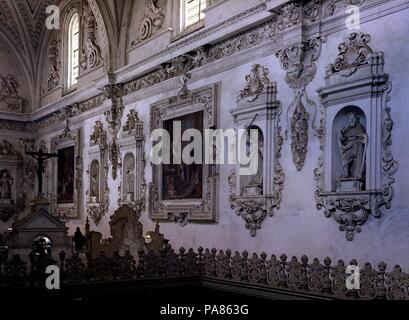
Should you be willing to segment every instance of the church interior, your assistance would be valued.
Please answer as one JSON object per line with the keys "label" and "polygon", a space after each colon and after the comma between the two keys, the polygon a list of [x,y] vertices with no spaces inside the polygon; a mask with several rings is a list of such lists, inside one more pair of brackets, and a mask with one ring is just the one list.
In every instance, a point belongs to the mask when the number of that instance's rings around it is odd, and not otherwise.
{"label": "church interior", "polygon": [[[409,150],[407,146],[409,86],[409,0],[0,0],[0,299],[40,298],[67,301],[76,299],[100,301],[107,297],[151,297],[164,308],[160,314],[183,314],[191,309],[177,309],[187,304],[214,303],[214,309],[197,311],[245,315],[252,302],[272,303],[279,300],[409,300],[409,196]],[[190,292],[205,294],[201,300]]]}

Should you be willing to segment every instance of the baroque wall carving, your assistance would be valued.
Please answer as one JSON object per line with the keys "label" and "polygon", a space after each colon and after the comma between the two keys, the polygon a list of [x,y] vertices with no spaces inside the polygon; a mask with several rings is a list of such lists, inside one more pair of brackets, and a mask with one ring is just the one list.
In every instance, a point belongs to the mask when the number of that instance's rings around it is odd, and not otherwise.
{"label": "baroque wall carving", "polygon": [[323,18],[327,18],[332,17],[338,14],[341,10],[345,10],[348,6],[360,6],[364,5],[365,1],[366,0],[332,0],[326,2],[328,3],[324,3],[323,8],[323,12],[322,14]]}
{"label": "baroque wall carving", "polygon": [[14,216],[23,211],[25,207],[26,196],[24,188],[23,175],[23,159],[21,155],[8,140],[3,140],[0,144],[0,221],[6,223]]}
{"label": "baroque wall carving", "polygon": [[88,3],[88,1],[84,1],[83,12],[84,33],[82,55],[81,64],[82,70],[92,69],[101,65],[103,59],[102,58],[100,46],[97,43],[97,32],[98,26],[97,21],[91,7]]}
{"label": "baroque wall carving", "polygon": [[54,39],[56,40],[51,41],[49,47],[48,55],[49,73],[48,71],[47,86],[46,91],[49,92],[57,88],[60,83],[60,74],[61,66],[60,55],[60,51],[59,49],[60,43],[59,39]]}
{"label": "baroque wall carving", "polygon": [[162,28],[164,24],[167,5],[167,0],[145,0],[145,14],[139,27],[138,35],[137,40],[133,41],[131,45],[135,45],[151,38],[155,34]]}
{"label": "baroque wall carving", "polygon": [[[208,46],[204,51],[206,54],[206,59],[199,59],[193,52],[203,52],[203,49],[199,48],[188,55],[193,55],[194,61],[200,61],[200,63],[188,63],[192,69],[183,67],[178,76],[183,75],[180,79],[183,88],[189,77],[184,74],[196,68],[221,59],[272,40],[278,41],[282,33],[290,28],[301,24],[300,6],[289,4],[288,8],[285,7],[276,12],[270,21],[245,31],[230,38]],[[176,69],[171,67],[173,61],[169,61],[153,71],[124,83],[123,88],[123,96],[153,86],[176,76],[175,72],[168,72]],[[4,120],[0,121],[0,127],[21,131],[34,131],[54,125],[58,120],[59,111],[48,115],[42,119],[23,124],[15,121]],[[65,107],[71,113],[70,117],[73,117],[101,106],[107,99],[105,94],[100,94],[85,100]],[[220,30],[236,22],[265,10],[266,6],[264,3],[242,12],[233,18],[227,21],[203,31],[198,31],[197,36],[202,38],[218,30]],[[154,59],[166,54],[192,42],[197,38],[195,37],[180,41],[176,44],[173,44],[167,49],[143,60],[136,64],[134,68],[146,64]],[[96,18],[98,26],[103,26],[102,17],[98,14],[99,10],[96,6],[95,0],[88,0],[89,4]],[[108,52],[103,54],[105,64],[107,64],[106,54],[109,58],[109,50],[105,28],[101,27],[100,32],[106,35],[102,35],[103,43],[103,51],[108,50]],[[180,61],[190,59],[186,57],[177,59]],[[118,76],[123,74],[119,71]]]}
{"label": "baroque wall carving", "polygon": [[115,181],[117,178],[117,170],[121,165],[120,146],[117,135],[120,128],[122,115],[123,115],[123,107],[121,98],[123,94],[123,84],[111,84],[106,86],[105,86],[103,90],[105,97],[111,101],[111,107],[104,113],[106,121],[107,121],[109,130],[112,136],[111,142],[109,144],[108,149],[109,159],[111,163],[112,169],[112,176]]}
{"label": "baroque wall carving", "polygon": [[8,74],[4,76],[0,75],[0,105],[4,111],[17,112],[21,113],[23,110],[23,106],[24,98],[20,97],[18,91],[19,85],[12,74]]}
{"label": "baroque wall carving", "polygon": [[[258,130],[257,151],[257,155],[251,159],[251,151],[248,150],[252,164],[257,159],[257,173],[252,175],[241,174],[242,168],[239,160],[228,180],[230,191],[229,200],[231,207],[245,222],[245,226],[249,231],[251,236],[255,238],[257,230],[261,229],[262,224],[267,216],[273,216],[273,210],[280,207],[285,176],[280,163],[282,142],[280,122],[281,110],[280,103],[277,99],[277,86],[268,77],[268,69],[258,64],[252,66],[251,73],[245,77],[246,85],[239,91],[237,108],[231,111],[238,131]],[[238,147],[244,137],[238,137],[237,146]],[[251,137],[247,136],[245,140],[249,139],[251,148]],[[273,162],[273,166],[268,165]]]}
{"label": "baroque wall carving", "polygon": [[90,137],[90,146],[88,150],[88,155],[89,167],[87,171],[88,179],[87,204],[87,215],[91,217],[91,218],[97,226],[108,210],[109,203],[108,171],[109,173],[107,154],[108,148],[106,140],[106,133],[101,122],[97,120],[93,132]]}
{"label": "baroque wall carving", "polygon": [[287,121],[286,140],[288,138],[290,130],[291,144],[291,148],[293,157],[293,161],[298,171],[302,171],[308,151],[308,142],[309,138],[308,134],[309,128],[310,114],[307,110],[306,105],[313,109],[314,115],[312,121],[313,130],[316,131],[315,120],[315,116],[317,112],[317,106],[308,96],[306,92],[306,87],[315,77],[317,68],[315,63],[319,57],[321,50],[322,40],[318,38],[306,42],[302,42],[288,47],[277,52],[276,55],[279,59],[282,68],[287,71],[285,79],[290,88],[294,90],[294,100],[288,108],[286,114]]}
{"label": "baroque wall carving", "polygon": [[[347,240],[352,241],[356,232],[361,232],[361,228],[371,216],[375,218],[381,218],[383,209],[390,209],[392,204],[394,175],[398,169],[398,164],[394,159],[391,151],[393,123],[389,104],[392,87],[388,75],[384,73],[384,57],[382,52],[374,52],[368,45],[371,39],[369,35],[361,33],[351,33],[339,47],[340,53],[335,63],[327,67],[326,86],[318,90],[322,105],[321,111],[322,117],[319,132],[322,153],[315,174],[317,184],[316,197],[318,210],[324,209],[325,217],[333,217],[339,225],[339,229],[345,232]],[[339,114],[354,107],[349,114],[349,124],[340,131],[336,131],[336,121]],[[332,150],[338,150],[332,144],[338,144],[342,155],[342,161],[337,160],[337,154]],[[335,171],[333,163],[342,166],[342,170]],[[359,165],[359,170],[354,170],[353,164]],[[352,100],[350,91],[355,92]],[[360,110],[361,116],[354,110]],[[366,121],[366,126],[363,122],[361,118]],[[360,129],[364,124],[366,128]],[[338,172],[343,172],[340,177]],[[361,160],[357,158],[364,156]]]}
{"label": "baroque wall carving", "polygon": [[[149,211],[151,220],[160,220],[177,223],[183,226],[190,222],[214,222],[216,218],[217,200],[217,185],[218,177],[216,164],[210,164],[206,161],[202,162],[203,171],[196,169],[195,173],[187,183],[190,183],[189,195],[195,190],[201,189],[200,195],[197,191],[194,198],[180,195],[179,199],[174,196],[176,193],[176,182],[169,183],[169,175],[164,175],[163,170],[164,164],[152,164],[152,182],[149,186]],[[217,126],[217,121],[219,86],[218,84],[214,84],[188,92],[186,96],[177,96],[169,98],[154,104],[151,109],[151,114],[150,127],[151,133],[156,129],[160,129],[164,128],[164,124],[188,115],[202,119],[197,121],[202,123],[202,131],[209,129],[215,129]],[[165,195],[163,187],[166,183],[168,189]],[[201,175],[197,173],[201,171]]]}
{"label": "baroque wall carving", "polygon": [[134,209],[139,216],[146,208],[146,199],[147,185],[145,179],[145,169],[146,165],[145,154],[145,143],[144,126],[143,122],[139,119],[138,114],[134,109],[131,109],[127,116],[127,120],[122,130],[122,134],[120,141],[123,157],[122,164],[122,178],[119,190],[120,196],[118,200],[119,206],[126,205]]}

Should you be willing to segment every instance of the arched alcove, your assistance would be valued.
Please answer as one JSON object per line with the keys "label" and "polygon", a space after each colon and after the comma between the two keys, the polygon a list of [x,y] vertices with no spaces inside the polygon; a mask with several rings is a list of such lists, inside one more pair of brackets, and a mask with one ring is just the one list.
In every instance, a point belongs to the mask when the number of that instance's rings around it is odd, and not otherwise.
{"label": "arched alcove", "polygon": [[245,167],[252,171],[256,170],[255,174],[248,175],[244,175],[240,177],[241,192],[242,195],[263,195],[264,191],[264,181],[263,177],[264,165],[264,136],[263,132],[259,126],[252,125],[247,128],[247,131],[241,138],[242,139],[241,144],[244,148],[245,145],[245,152],[246,158],[250,160],[249,164],[241,167]]}
{"label": "arched alcove", "polygon": [[346,106],[339,111],[335,117],[332,128],[332,180],[332,191],[336,191],[340,187],[336,185],[342,180],[361,180],[362,184],[359,191],[364,191],[366,188],[366,152],[368,148],[368,140],[365,136],[367,132],[367,122],[365,114],[363,110],[356,106]]}
{"label": "arched alcove", "polygon": [[135,158],[133,154],[134,153],[127,153],[124,158],[123,173],[122,179],[123,179],[124,194],[125,200],[130,202],[134,201],[135,197]]}
{"label": "arched alcove", "polygon": [[100,179],[99,174],[99,161],[94,159],[91,163],[90,170],[90,193],[91,203],[95,203],[99,202],[100,189],[99,186],[100,186],[99,179]]}

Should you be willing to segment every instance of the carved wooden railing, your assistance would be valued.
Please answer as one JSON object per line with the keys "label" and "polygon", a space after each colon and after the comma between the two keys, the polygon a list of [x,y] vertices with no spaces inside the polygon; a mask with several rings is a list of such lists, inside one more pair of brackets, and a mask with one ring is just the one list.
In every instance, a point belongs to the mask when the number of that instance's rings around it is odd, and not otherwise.
{"label": "carved wooden railing", "polygon": [[[46,276],[43,272],[47,264],[57,265],[60,269],[62,286],[100,282],[109,282],[125,280],[131,280],[137,282],[143,279],[158,279],[192,277],[203,280],[213,280],[224,281],[229,285],[239,285],[248,284],[265,288],[309,294],[338,299],[367,299],[409,300],[409,276],[398,265],[388,271],[385,262],[380,262],[376,270],[367,262],[360,271],[360,289],[349,290],[346,286],[346,280],[348,276],[345,262],[340,260],[333,266],[330,258],[325,258],[322,263],[316,258],[311,261],[304,254],[299,261],[295,256],[290,259],[284,254],[279,257],[273,255],[268,258],[264,252],[259,256],[255,253],[250,257],[247,252],[232,254],[231,250],[221,251],[199,248],[197,252],[192,249],[187,251],[182,247],[177,254],[172,250],[164,251],[159,254],[140,252],[138,264],[129,252],[122,256],[115,254],[113,258],[106,257],[103,253],[95,259],[82,259],[77,255],[67,258],[64,252],[60,252],[60,262],[51,260],[34,262],[28,272],[27,263],[22,261],[18,255],[0,265],[0,288],[16,288],[34,286],[44,286]],[[356,260],[352,260],[349,265],[359,266]]]}

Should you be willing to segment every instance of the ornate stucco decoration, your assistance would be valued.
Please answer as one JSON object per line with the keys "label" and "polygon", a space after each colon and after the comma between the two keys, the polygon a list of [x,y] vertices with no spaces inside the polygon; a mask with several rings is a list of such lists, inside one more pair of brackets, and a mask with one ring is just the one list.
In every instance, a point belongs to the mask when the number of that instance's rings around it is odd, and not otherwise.
{"label": "ornate stucco decoration", "polygon": [[133,208],[139,216],[146,208],[146,199],[147,185],[145,179],[145,169],[146,165],[145,154],[145,143],[144,126],[143,122],[139,119],[138,114],[134,109],[131,109],[127,116],[127,120],[122,129],[122,134],[120,139],[120,143],[122,148],[122,178],[119,190],[120,196],[118,200],[119,206],[126,205]]}
{"label": "ornate stucco decoration", "polygon": [[179,82],[182,87],[178,94],[181,99],[185,98],[189,91],[187,87],[187,83],[191,76],[189,73],[192,70],[201,66],[206,61],[207,57],[206,51],[202,46],[196,50],[192,52],[181,55],[174,59],[170,62],[163,65],[163,69],[167,75],[166,77],[177,77]]}
{"label": "ornate stucco decoration", "polygon": [[59,49],[59,40],[57,39],[52,41],[51,41],[49,46],[48,59],[49,69],[47,81],[47,87],[46,91],[49,92],[57,88],[60,82],[60,73],[61,65]]}
{"label": "ornate stucco decoration", "polygon": [[89,143],[90,145],[88,149],[88,156],[89,166],[86,172],[88,177],[88,188],[86,193],[87,199],[87,213],[92,219],[97,226],[108,210],[109,204],[109,194],[108,177],[109,171],[107,155],[108,149],[106,138],[106,132],[104,131],[102,122],[97,121],[94,127],[94,130],[90,137]]}
{"label": "ornate stucco decoration", "polygon": [[137,40],[132,42],[132,45],[135,45],[146,40],[150,38],[157,32],[161,29],[164,23],[167,4],[167,0],[145,0],[145,15],[140,25],[139,30],[138,36]]}
{"label": "ornate stucco decoration", "polygon": [[[297,4],[290,3],[288,8],[282,8],[277,11],[271,20],[232,36],[232,37],[210,45],[206,49],[206,58],[200,64],[195,64],[194,68],[216,61],[262,44],[267,42],[280,40],[281,34],[289,28],[297,26],[301,23],[302,11],[301,7]],[[124,84],[124,95],[148,88],[177,76],[165,67],[171,65],[171,60],[148,73],[131,80]],[[9,130],[30,131],[34,131],[51,126],[60,120],[54,114],[51,114],[39,120],[27,123],[5,120],[0,120],[0,128],[8,128]],[[263,3],[248,9],[233,17],[233,18],[202,31],[198,31],[197,37],[203,38],[222,28],[227,27],[235,23],[260,12],[265,11],[266,5]],[[72,117],[88,111],[93,110],[101,106],[106,100],[105,94],[100,94],[69,106],[73,110]],[[175,43],[168,48],[151,57],[146,58],[135,65],[135,68],[153,61],[153,59],[164,56],[180,48],[180,43]],[[102,38],[106,39],[106,33],[103,27],[104,23],[98,11],[96,0],[88,0],[97,21]],[[103,45],[104,64],[107,65],[109,57],[108,45]],[[125,71],[120,71],[118,75],[123,76]],[[104,44],[107,44],[107,40],[102,40]],[[183,81],[187,81],[186,77]]]}
{"label": "ornate stucco decoration", "polygon": [[20,152],[16,151],[12,144],[7,141],[8,140],[2,140],[4,141],[0,142],[0,159],[4,159],[15,160],[21,159],[21,155]]}
{"label": "ornate stucco decoration", "polygon": [[308,151],[308,135],[310,114],[307,110],[306,105],[313,109],[314,114],[312,124],[314,131],[316,130],[315,123],[315,116],[317,112],[316,104],[309,98],[306,92],[306,87],[315,77],[317,68],[315,63],[319,57],[321,50],[322,39],[314,39],[309,41],[293,45],[279,51],[276,54],[280,61],[281,67],[287,71],[285,79],[290,88],[294,90],[294,100],[288,108],[286,114],[287,122],[286,139],[288,139],[288,131],[290,131],[291,143],[291,148],[293,157],[293,161],[298,171],[302,171]]}
{"label": "ornate stucco decoration", "polygon": [[383,210],[392,207],[394,176],[398,169],[398,164],[394,159],[391,151],[393,123],[389,101],[392,88],[388,74],[384,73],[384,58],[382,52],[373,52],[369,45],[370,35],[351,33],[340,46],[340,55],[336,58],[336,63],[329,66],[326,78],[326,86],[318,90],[322,104],[321,112],[322,116],[319,132],[322,154],[319,159],[318,166],[314,173],[317,184],[316,197],[318,210],[324,209],[325,217],[333,217],[338,224],[340,230],[346,232],[347,240],[352,241],[356,232],[361,232],[361,228],[371,217],[380,218]]}
{"label": "ornate stucco decoration", "polygon": [[13,75],[9,74],[5,76],[0,75],[0,106],[3,110],[11,112],[23,112],[23,102],[24,102],[23,98],[19,96],[18,90],[19,84],[15,79]]}
{"label": "ornate stucco decoration", "polygon": [[301,23],[302,15],[302,7],[300,3],[296,2],[290,2],[282,7],[279,12],[276,12],[277,14],[275,21],[277,25],[278,30],[282,31],[289,28],[293,27]]}
{"label": "ornate stucco decoration", "polygon": [[121,125],[121,120],[123,113],[123,106],[121,97],[123,96],[123,84],[111,84],[103,87],[103,93],[107,99],[111,100],[111,106],[104,114],[110,130],[112,137],[108,150],[109,154],[109,159],[111,163],[112,167],[112,176],[115,181],[117,177],[117,171],[120,166],[120,147],[117,136]]}
{"label": "ornate stucco decoration", "polygon": [[[238,93],[238,107],[231,111],[236,125],[237,132],[251,130],[258,130],[258,142],[257,173],[251,176],[240,175],[241,167],[239,160],[227,181],[230,188],[229,200],[232,210],[245,221],[245,226],[249,231],[251,236],[255,238],[257,230],[261,229],[262,224],[267,216],[273,216],[273,210],[280,207],[285,176],[280,163],[282,145],[283,141],[280,124],[281,108],[280,103],[277,99],[277,92],[276,83],[271,82],[268,76],[268,69],[259,65],[253,65],[251,74],[246,76],[246,86]],[[243,139],[239,137],[238,142]]]}
{"label": "ornate stucco decoration", "polygon": [[246,82],[246,86],[240,91],[239,96],[241,98],[245,98],[247,101],[252,102],[256,100],[261,93],[265,92],[268,86],[272,86],[273,84],[268,77],[269,71],[267,68],[262,66],[258,64],[252,66],[251,73],[245,76]]}
{"label": "ornate stucco decoration", "polygon": [[313,0],[306,2],[303,7],[303,19],[306,24],[311,24],[316,22],[320,20],[321,16],[322,0]]}
{"label": "ornate stucco decoration", "polygon": [[333,1],[328,1],[328,3],[324,3],[323,8],[323,18],[329,18],[334,16],[340,12],[342,10],[344,10],[343,13],[345,13],[345,10],[348,6],[362,6],[365,2],[365,0],[331,0]]}
{"label": "ornate stucco decoration", "polygon": [[111,108],[104,112],[105,118],[108,124],[111,131],[115,132],[119,129],[120,125],[120,123],[123,113],[123,108],[122,103],[115,101],[114,103],[113,101]]}
{"label": "ornate stucco decoration", "polygon": [[358,67],[367,63],[369,58],[373,53],[372,49],[368,45],[371,39],[370,35],[362,33],[352,33],[347,36],[344,42],[340,44],[338,48],[339,54],[336,59],[334,64],[330,64],[327,68],[326,73],[327,77],[335,73],[338,73],[344,77],[348,77],[357,71]]}
{"label": "ornate stucco decoration", "polygon": [[90,142],[95,145],[97,144],[100,145],[104,145],[106,142],[106,133],[104,132],[103,125],[101,121],[96,121],[93,132],[92,133],[90,137]]}
{"label": "ornate stucco decoration", "polygon": [[[213,159],[213,164],[203,163],[203,172],[201,180],[202,197],[195,199],[181,196],[181,199],[170,199],[163,195],[163,186],[166,180],[162,173],[163,171],[163,165],[158,165],[152,164],[152,182],[149,186],[149,208],[150,218],[155,221],[159,220],[178,223],[183,226],[190,222],[197,222],[212,223],[216,221],[218,185],[218,166]],[[151,108],[151,114],[150,129],[152,133],[154,130],[164,128],[164,122],[173,120],[185,116],[201,113],[203,130],[217,129],[217,118],[219,88],[219,84],[214,84],[194,90],[193,90],[184,98],[176,96],[155,103]]]}
{"label": "ornate stucco decoration", "polygon": [[117,137],[113,137],[108,149],[109,159],[111,163],[112,169],[112,177],[115,181],[116,180],[118,175],[117,174],[118,167],[120,167],[120,145],[119,145]]}
{"label": "ornate stucco decoration", "polygon": [[23,169],[23,159],[20,152],[16,150],[12,144],[7,140],[5,139],[0,142],[0,221],[6,223],[14,216],[24,210],[25,202],[27,197],[26,196],[24,188]]}
{"label": "ornate stucco decoration", "polygon": [[100,48],[97,42],[97,38],[96,34],[98,26],[96,19],[92,10],[87,1],[85,1],[83,9],[84,33],[84,39],[83,44],[82,55],[81,66],[84,71],[90,69],[92,69],[102,64],[102,57]]}
{"label": "ornate stucco decoration", "polygon": [[59,204],[57,200],[58,180],[58,159],[56,158],[52,160],[52,175],[51,173],[53,187],[52,188],[53,192],[51,194],[51,213],[63,220],[72,219],[80,219],[83,209],[83,163],[81,135],[81,129],[71,130],[66,126],[61,134],[51,139],[51,153],[57,153],[59,149],[70,147],[74,147],[74,184],[73,199],[72,203]]}

